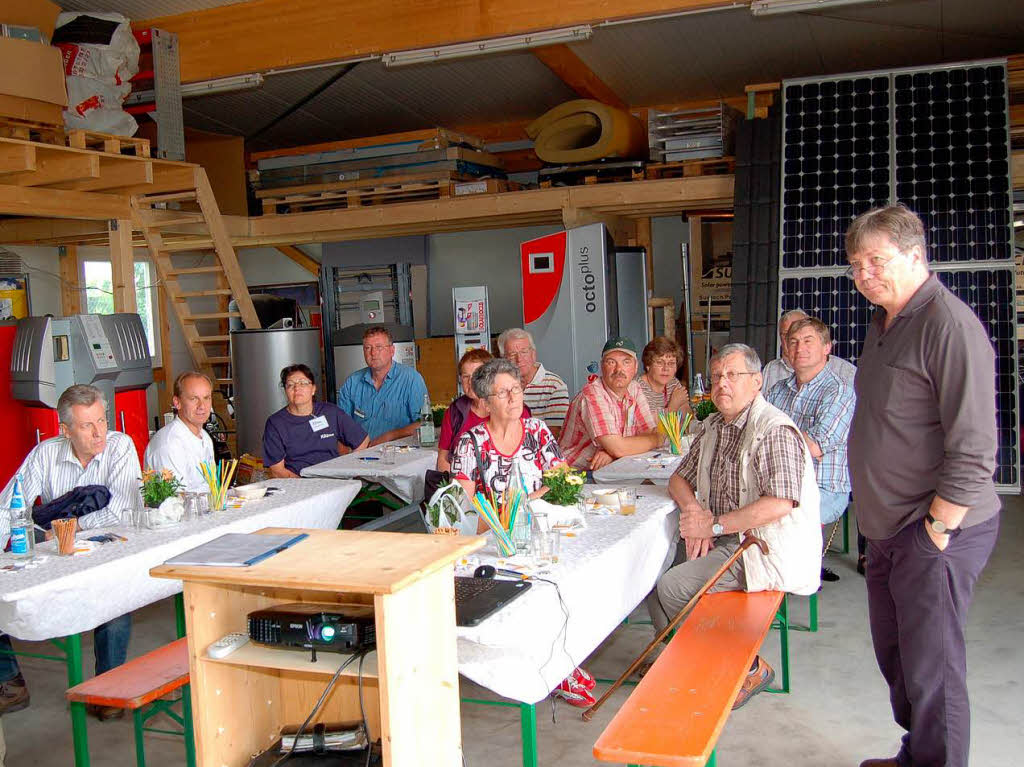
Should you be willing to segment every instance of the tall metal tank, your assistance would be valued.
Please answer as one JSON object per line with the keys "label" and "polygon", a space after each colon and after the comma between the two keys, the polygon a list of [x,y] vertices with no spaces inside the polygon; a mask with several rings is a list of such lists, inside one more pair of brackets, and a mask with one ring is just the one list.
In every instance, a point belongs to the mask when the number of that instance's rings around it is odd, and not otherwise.
{"label": "tall metal tank", "polygon": [[235,386],[234,397],[238,452],[263,457],[262,443],[266,418],[287,404],[284,391],[280,384],[280,370],[291,364],[305,364],[313,371],[317,389],[317,398],[323,398],[321,369],[320,328],[297,328],[233,330],[230,334],[232,368]]}

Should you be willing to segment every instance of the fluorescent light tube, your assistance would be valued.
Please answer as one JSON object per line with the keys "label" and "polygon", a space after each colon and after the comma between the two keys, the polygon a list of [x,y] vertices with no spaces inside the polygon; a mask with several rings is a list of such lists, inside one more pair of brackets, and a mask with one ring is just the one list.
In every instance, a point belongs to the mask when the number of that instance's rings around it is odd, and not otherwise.
{"label": "fluorescent light tube", "polygon": [[593,29],[588,25],[545,31],[479,41],[383,54],[382,59],[385,66],[392,67],[463,58],[494,53],[524,50],[556,44],[578,42],[591,39]]}
{"label": "fluorescent light tube", "polygon": [[805,12],[823,11],[842,6],[861,4],[872,2],[883,2],[887,0],[752,0],[750,7],[751,13],[756,16]]}
{"label": "fluorescent light tube", "polygon": [[229,93],[254,89],[261,87],[264,82],[264,76],[260,73],[247,74],[182,84],[180,90],[183,98],[215,94]]}

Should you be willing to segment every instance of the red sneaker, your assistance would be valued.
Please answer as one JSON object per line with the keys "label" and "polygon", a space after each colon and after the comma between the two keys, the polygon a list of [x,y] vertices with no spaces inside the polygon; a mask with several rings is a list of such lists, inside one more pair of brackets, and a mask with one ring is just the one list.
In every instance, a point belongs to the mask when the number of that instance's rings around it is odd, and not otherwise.
{"label": "red sneaker", "polygon": [[591,692],[596,686],[596,679],[587,671],[581,667],[576,667],[570,676],[573,679],[581,686]]}
{"label": "red sneaker", "polygon": [[596,703],[596,699],[570,675],[565,679],[552,691],[551,695],[563,698],[568,703],[576,707],[584,708],[588,708]]}

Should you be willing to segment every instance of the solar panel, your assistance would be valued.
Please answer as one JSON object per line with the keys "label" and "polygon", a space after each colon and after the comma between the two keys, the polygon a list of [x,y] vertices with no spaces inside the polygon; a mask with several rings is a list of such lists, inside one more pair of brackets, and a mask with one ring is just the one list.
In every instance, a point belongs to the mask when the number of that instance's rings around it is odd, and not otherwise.
{"label": "solar panel", "polygon": [[780,313],[798,307],[828,323],[834,335],[833,353],[855,363],[873,310],[842,271],[846,264],[843,237],[851,219],[868,208],[900,200],[918,213],[925,223],[930,261],[940,280],[978,314],[995,348],[999,452],[995,480],[1003,490],[1019,489],[1018,359],[1014,283],[1006,62],[974,62],[962,65],[846,75],[827,79],[786,81],[783,85],[783,150],[779,298]]}

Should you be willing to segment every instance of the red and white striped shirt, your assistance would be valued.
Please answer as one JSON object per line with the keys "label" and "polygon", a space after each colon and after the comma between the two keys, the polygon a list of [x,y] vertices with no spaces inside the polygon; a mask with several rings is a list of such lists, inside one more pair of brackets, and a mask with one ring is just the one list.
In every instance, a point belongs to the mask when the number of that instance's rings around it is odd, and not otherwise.
{"label": "red and white striped shirt", "polygon": [[524,389],[524,402],[530,409],[532,417],[542,419],[550,429],[560,429],[565,419],[569,401],[567,386],[564,380],[554,373],[546,370],[542,364],[538,364],[538,368],[532,380]]}
{"label": "red and white striped shirt", "polygon": [[585,385],[578,395],[570,403],[559,442],[565,460],[572,468],[587,469],[591,460],[600,448],[596,441],[598,437],[611,435],[634,436],[653,431],[656,427],[656,420],[645,397],[636,381],[631,382],[624,397],[620,400],[604,384],[600,378]]}

